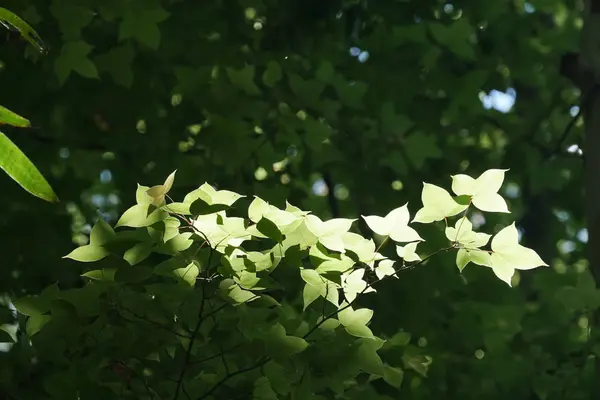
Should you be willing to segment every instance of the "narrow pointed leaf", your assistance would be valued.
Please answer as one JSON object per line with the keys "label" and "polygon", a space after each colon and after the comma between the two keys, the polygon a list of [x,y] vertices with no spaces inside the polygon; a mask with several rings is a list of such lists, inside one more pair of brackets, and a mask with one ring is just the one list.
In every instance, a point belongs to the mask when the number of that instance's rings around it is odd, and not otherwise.
{"label": "narrow pointed leaf", "polygon": [[4,170],[8,175],[27,191],[33,195],[49,202],[58,202],[58,198],[49,184],[40,172],[21,150],[4,134],[0,131],[0,168]]}
{"label": "narrow pointed leaf", "polygon": [[27,23],[15,14],[4,8],[0,7],[0,24],[11,30],[16,30],[32,45],[40,52],[43,53],[47,52],[47,48],[35,30]]}
{"label": "narrow pointed leaf", "polygon": [[16,127],[25,128],[31,127],[30,121],[26,119],[6,108],[0,105],[0,125],[5,124],[11,125]]}

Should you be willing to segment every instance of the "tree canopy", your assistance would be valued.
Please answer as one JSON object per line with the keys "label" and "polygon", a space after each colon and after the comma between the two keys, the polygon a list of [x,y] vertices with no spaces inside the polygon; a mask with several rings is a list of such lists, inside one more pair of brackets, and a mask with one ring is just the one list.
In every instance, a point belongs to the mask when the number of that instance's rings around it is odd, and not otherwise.
{"label": "tree canopy", "polygon": [[[266,398],[430,399],[588,399],[594,389],[598,292],[584,253],[588,237],[585,222],[580,89],[562,75],[561,58],[579,48],[583,1],[340,1],[251,0],[206,2],[142,0],[7,0],[1,4],[35,28],[49,50],[43,53],[9,29],[0,48],[0,104],[31,121],[31,129],[3,128],[3,132],[33,161],[62,201],[56,204],[42,202],[2,175],[1,247],[4,260],[0,273],[5,349],[0,355],[0,390],[13,399],[175,398]],[[228,203],[236,217],[252,218],[247,209],[254,195],[283,212],[309,212],[320,220],[357,219],[349,230],[378,244],[393,233],[360,216],[384,216],[407,203],[409,212],[428,224],[410,224],[425,241],[416,248],[387,246],[382,256],[415,264],[378,284],[376,294],[362,296],[352,314],[336,316],[350,337],[348,319],[357,318],[361,329],[387,340],[386,383],[374,378],[373,364],[360,367],[366,373],[345,381],[344,359],[333,355],[351,339],[320,343],[321,370],[311,364],[306,381],[273,363],[259,366],[250,393],[246,389],[245,360],[260,358],[262,349],[247,346],[227,360],[223,349],[196,359],[187,378],[201,387],[181,389],[179,373],[190,361],[189,333],[173,330],[173,324],[194,326],[205,289],[160,294],[164,297],[190,295],[175,322],[145,308],[126,311],[146,289],[147,268],[159,269],[160,263],[151,257],[140,265],[149,248],[139,245],[119,262],[107,257],[93,267],[62,257],[83,246],[103,245],[127,209],[146,200],[148,188],[163,181],[150,192],[158,205],[196,192],[206,204],[189,212],[225,223],[206,191],[226,190],[248,196],[242,206]],[[459,207],[465,195],[471,203],[469,221],[475,231],[512,239],[535,251],[549,267],[506,275],[471,263],[459,272],[455,252],[442,252],[422,263],[416,260],[448,246],[448,233],[474,232],[450,221],[436,223],[443,198],[435,188],[451,189]],[[215,324],[223,342],[200,345],[217,350],[238,333],[274,344],[269,354],[280,357],[306,344],[298,341],[308,330],[290,317],[262,332],[253,312]],[[500,190],[510,216],[491,199],[494,183],[479,186],[463,176],[477,178],[487,170],[507,170]],[[94,291],[106,273],[116,279],[118,269],[127,288],[111,297]],[[341,244],[323,233],[315,259],[332,259]],[[277,219],[261,224],[261,233],[277,243],[288,234]],[[313,283],[314,296],[328,298],[329,286],[309,271],[296,284]],[[200,266],[162,265],[164,279],[185,280],[187,269]],[[161,240],[183,227],[162,222]],[[48,313],[60,315],[73,326],[48,323]],[[197,257],[209,267],[218,260],[202,259],[213,253],[204,247]],[[206,392],[224,376],[233,375],[217,392]],[[171,380],[167,397],[152,385]],[[299,264],[303,253],[282,255]],[[373,355],[372,342],[357,350]],[[243,249],[256,258],[262,248]],[[512,264],[530,260],[523,252]],[[163,350],[158,358],[139,358]],[[176,180],[164,181],[176,169]]]}

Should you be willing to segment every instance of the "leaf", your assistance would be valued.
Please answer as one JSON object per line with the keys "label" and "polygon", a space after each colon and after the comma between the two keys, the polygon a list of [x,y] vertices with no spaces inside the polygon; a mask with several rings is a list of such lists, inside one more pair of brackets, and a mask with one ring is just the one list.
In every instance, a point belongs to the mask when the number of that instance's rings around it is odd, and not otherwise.
{"label": "leaf", "polygon": [[142,242],[142,243],[137,244],[125,252],[123,258],[132,266],[137,264],[141,262],[147,258],[151,254],[153,246],[149,243]]}
{"label": "leaf", "polygon": [[62,258],[68,258],[76,261],[83,262],[93,262],[98,261],[106,257],[110,254],[108,250],[102,246],[97,245],[89,244],[77,248],[67,255]]}
{"label": "leaf", "polygon": [[136,228],[150,226],[169,217],[168,213],[160,209],[156,209],[150,212],[148,211],[152,208],[147,204],[138,204],[125,211],[118,221],[115,227],[127,226]]}
{"label": "leaf", "polygon": [[161,209],[172,214],[187,215],[191,215],[190,206],[191,205],[179,202],[172,202],[174,203],[165,204],[165,205],[161,207]]}
{"label": "leaf", "polygon": [[279,357],[287,357],[301,352],[308,347],[308,343],[303,338],[292,336],[287,335],[285,328],[281,324],[277,323],[266,334],[264,339],[272,354]]}
{"label": "leaf", "polygon": [[[338,314],[338,318],[341,323],[349,334],[356,337],[367,338],[374,338],[372,331],[367,326],[373,315],[373,311],[366,308],[355,310],[351,307],[346,308],[341,310]],[[341,308],[344,308],[343,304]]]}
{"label": "leaf", "polygon": [[110,225],[105,221],[101,218],[99,218],[94,226],[91,231],[90,236],[90,244],[100,246],[110,242],[116,238],[116,234]]}
{"label": "leaf", "polygon": [[336,218],[324,222],[319,218],[313,215],[308,215],[306,218],[306,225],[309,231],[311,231],[326,248],[343,253],[345,251],[342,237],[343,233],[347,233],[355,219]]}
{"label": "leaf", "polygon": [[165,202],[165,197],[171,189],[174,182],[176,171],[174,171],[166,178],[165,182],[161,185],[156,185],[148,189],[146,193],[152,198],[152,204],[157,207],[161,207]]}
{"label": "leaf", "polygon": [[227,66],[226,71],[227,75],[232,84],[238,87],[242,90],[247,94],[252,96],[261,94],[260,90],[254,81],[255,71],[255,67],[252,65],[247,65],[238,70]]}
{"label": "leaf", "polygon": [[366,308],[355,310],[351,307],[347,307],[346,309],[342,310],[338,313],[338,318],[341,324],[345,326],[353,325],[357,324],[361,325],[365,325],[370,322],[374,314],[373,310],[367,309]]}
{"label": "leaf", "polygon": [[278,400],[279,398],[276,393],[271,386],[269,379],[266,377],[260,377],[255,381],[254,385],[254,389],[252,395],[252,400]]}
{"label": "leaf", "polygon": [[278,243],[282,242],[283,236],[281,232],[276,224],[264,216],[256,225],[257,230],[264,235]]}
{"label": "leaf", "polygon": [[382,360],[376,351],[381,348],[384,341],[362,338],[357,341],[360,343],[356,353],[358,365],[360,369],[368,373],[380,376],[384,376],[385,372]]}
{"label": "leaf", "polygon": [[[463,248],[458,250],[457,254],[456,263],[458,270],[462,272],[466,265],[470,262],[483,266],[491,266],[490,252],[478,249],[471,249]],[[512,278],[512,272],[511,275]]]}
{"label": "leaf", "polygon": [[359,294],[372,292],[376,289],[367,286],[367,282],[363,278],[365,273],[365,269],[359,268],[361,269],[356,269],[343,277],[342,282],[342,286],[345,298],[349,302],[353,302]]}
{"label": "leaf", "polygon": [[51,187],[31,161],[21,151],[4,133],[0,132],[0,167],[15,181],[24,189],[33,195],[49,202],[58,202],[58,198]]}
{"label": "leaf", "polygon": [[392,367],[386,364],[383,377],[386,383],[398,389],[401,387],[403,381],[404,373],[403,369]]}
{"label": "leaf", "polygon": [[191,262],[188,266],[184,268],[180,268],[173,271],[173,275],[181,281],[188,283],[190,286],[194,286],[197,278],[200,272],[198,266],[195,262]]}
{"label": "leaf", "polygon": [[395,347],[400,347],[408,345],[410,343],[411,335],[410,333],[402,331],[400,331],[395,334],[389,339],[386,340],[383,349],[389,349]]}
{"label": "leaf", "polygon": [[30,121],[9,110],[4,107],[0,105],[0,125],[7,124],[13,126],[22,128],[26,128],[31,127]]}
{"label": "leaf", "polygon": [[26,333],[30,338],[40,331],[44,325],[45,325],[51,320],[51,316],[46,314],[37,314],[28,318],[26,325]]}
{"label": "leaf", "polygon": [[406,246],[396,246],[396,251],[399,257],[403,258],[404,261],[409,262],[414,262],[422,260],[416,253],[416,248],[419,242],[408,243]]}
{"label": "leaf", "polygon": [[304,220],[302,220],[299,226],[291,232],[287,234],[283,244],[284,249],[287,249],[296,245],[300,245],[300,250],[304,250],[318,243],[318,238],[308,229]]}
{"label": "leaf", "polygon": [[405,205],[395,209],[388,213],[385,217],[375,216],[362,216],[369,227],[372,231],[379,235],[389,237],[396,242],[402,242],[423,241],[423,240],[416,231],[408,226],[410,216],[406,203]]}
{"label": "leaf", "polygon": [[505,172],[509,170],[491,169],[481,174],[477,179],[461,174],[452,176],[452,189],[455,194],[459,195],[466,195],[471,196],[473,205],[480,210],[490,212],[496,212],[509,213],[505,200],[497,193],[503,183]]}
{"label": "leaf", "polygon": [[106,269],[88,271],[80,276],[83,276],[94,280],[103,281],[114,281],[115,279],[115,272],[118,270],[115,268],[104,268]]}
{"label": "leaf", "polygon": [[190,204],[190,209],[193,214],[210,214],[224,210],[232,206],[238,199],[245,197],[234,192],[226,190],[215,190],[212,186],[205,182],[202,186],[185,196],[184,203]]}
{"label": "leaf", "polygon": [[194,286],[197,277],[200,271],[199,267],[195,262],[189,263],[181,256],[176,256],[157,265],[154,269],[155,274],[170,277],[176,280],[185,282],[191,286]]}
{"label": "leaf", "polygon": [[358,261],[368,264],[372,264],[376,256],[376,247],[375,242],[371,239],[365,239],[360,235],[351,232],[347,232],[342,235],[342,239],[344,244],[344,248],[348,251],[352,252],[358,257]]}
{"label": "leaf", "polygon": [[375,272],[377,276],[380,280],[387,276],[392,276],[398,278],[397,274],[396,276],[396,271],[393,266],[395,263],[395,261],[387,259],[384,259],[379,262],[377,267],[375,268]]}
{"label": "leaf", "polygon": [[8,10],[0,7],[0,24],[9,29],[13,29],[17,31],[33,46],[41,53],[46,53],[47,49],[41,38],[33,28],[23,20],[15,14]]}
{"label": "leaf", "polygon": [[239,285],[235,285],[228,291],[228,296],[233,300],[238,303],[247,303],[258,298],[254,293],[248,290],[243,290]]}
{"label": "leaf", "polygon": [[306,283],[303,291],[304,311],[313,302],[320,297],[323,297],[337,307],[339,302],[339,295],[338,290],[334,283],[323,278],[316,270],[308,269],[301,269],[301,277]]}
{"label": "leaf", "polygon": [[445,230],[446,237],[453,242],[457,242],[466,248],[475,249],[486,245],[488,242],[491,235],[483,233],[477,233],[472,230],[472,224],[466,216],[461,218],[455,223],[455,227],[447,227]]}
{"label": "leaf", "polygon": [[61,51],[58,57],[55,61],[55,71],[61,85],[65,83],[71,74],[71,72],[75,72],[84,77],[97,79],[99,76],[95,65],[88,57],[93,47],[82,41],[75,41],[63,44]]}
{"label": "leaf", "polygon": [[413,370],[422,376],[426,378],[428,367],[432,361],[430,357],[417,354],[413,354],[413,352],[406,352],[403,356],[403,360],[405,368]]}
{"label": "leaf", "polygon": [[110,75],[115,83],[129,89],[133,82],[133,75],[132,64],[135,57],[135,51],[131,43],[126,43],[126,44],[113,48],[107,52],[94,58],[94,62],[100,71],[104,71]]}
{"label": "leaf", "polygon": [[411,159],[412,163],[417,169],[421,169],[429,159],[437,159],[441,158],[443,154],[436,142],[436,136],[432,135],[428,135],[418,131],[411,134],[405,139],[403,144],[406,148],[406,155]]}
{"label": "leaf", "polygon": [[412,222],[429,223],[442,220],[448,217],[453,216],[465,210],[469,206],[458,204],[447,191],[435,185],[424,183],[424,185],[421,198],[422,198],[423,206],[416,214]]}
{"label": "leaf", "polygon": [[162,22],[168,18],[170,14],[163,9],[157,1],[134,0],[125,3],[125,9],[122,21],[119,26],[119,40],[122,41],[131,38],[135,39],[140,43],[147,46],[152,49],[158,49],[160,44],[161,36],[158,23]]}
{"label": "leaf", "polygon": [[28,316],[32,316],[36,315],[43,314],[49,311],[49,303],[47,299],[41,296],[25,296],[20,298],[13,301],[13,304],[16,310],[20,313]]}
{"label": "leaf", "polygon": [[255,196],[254,200],[250,203],[248,210],[248,216],[251,221],[255,223],[258,223],[264,214],[268,213],[271,209],[269,203],[256,196]]}
{"label": "leaf", "polygon": [[77,39],[81,37],[81,31],[84,27],[88,26],[93,19],[95,15],[93,11],[86,7],[69,2],[69,0],[53,0],[50,6],[50,10],[52,14],[58,22],[64,39],[70,40],[73,39]]}
{"label": "leaf", "polygon": [[490,265],[496,275],[502,280],[511,285],[510,281],[515,269],[522,270],[528,270],[543,266],[548,266],[539,256],[534,250],[521,246],[518,242],[518,232],[514,223],[504,228],[494,236],[491,243],[492,253],[490,257]]}
{"label": "leaf", "polygon": [[275,61],[272,60],[268,62],[267,67],[263,74],[262,79],[265,85],[270,87],[274,87],[276,83],[282,79],[282,70],[279,64]]}

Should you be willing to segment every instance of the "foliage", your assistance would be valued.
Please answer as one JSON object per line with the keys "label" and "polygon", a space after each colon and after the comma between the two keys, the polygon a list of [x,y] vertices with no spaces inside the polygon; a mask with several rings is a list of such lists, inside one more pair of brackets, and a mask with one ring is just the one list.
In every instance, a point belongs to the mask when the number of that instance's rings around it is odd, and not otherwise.
{"label": "foliage", "polygon": [[[44,56],[13,34],[0,35],[0,79],[0,105],[25,112],[36,129],[3,129],[45,174],[62,201],[57,205],[37,201],[1,175],[0,215],[2,264],[0,275],[2,341],[12,341],[0,355],[0,397],[37,400],[49,397],[53,385],[43,385],[56,366],[38,362],[65,340],[32,346],[27,339],[25,318],[12,312],[11,300],[55,290],[78,290],[84,286],[79,264],[61,257],[78,245],[88,244],[91,228],[99,213],[112,226],[134,200],[132,189],[136,182],[159,182],[177,168],[177,180],[168,195],[181,200],[202,181],[280,205],[286,200],[318,217],[356,219],[352,226],[365,238],[371,235],[363,216],[382,216],[408,201],[413,218],[423,182],[448,189],[447,172],[477,176],[488,169],[511,168],[500,194],[505,198],[524,246],[534,249],[549,266],[530,274],[516,269],[510,287],[487,268],[469,264],[460,275],[454,269],[457,253],[441,252],[425,266],[404,271],[399,279],[385,279],[377,285],[377,294],[362,295],[361,307],[376,310],[368,326],[375,335],[405,346],[390,353],[400,362],[385,361],[405,371],[399,393],[380,379],[361,386],[363,399],[378,393],[399,399],[534,400],[589,399],[596,382],[595,365],[598,322],[592,315],[600,308],[600,296],[584,254],[587,239],[582,190],[581,123],[575,116],[581,92],[559,74],[558,59],[566,52],[576,51],[580,41],[581,1],[549,0],[483,2],[478,0],[440,1],[299,2],[295,0],[245,0],[234,2],[147,1],[65,0],[4,0],[1,4],[24,18],[44,39],[49,50]],[[430,224],[411,224],[426,241],[380,250],[389,259],[429,254],[447,246],[448,237]],[[481,213],[471,207],[470,218],[474,230],[491,234],[510,224],[503,213]],[[402,349],[427,363],[427,378],[404,366]],[[128,342],[130,350],[144,350],[145,342]],[[483,236],[464,239],[476,246]],[[427,210],[418,217],[434,218]],[[144,262],[154,262],[154,252]]]}
{"label": "foliage", "polygon": [[[336,218],[325,221],[288,203],[283,210],[255,196],[245,211],[233,205],[245,197],[227,190],[216,190],[206,183],[186,195],[182,202],[165,201],[176,177],[173,172],[162,185],[137,187],[137,204],[125,211],[115,226],[134,228],[116,231],[100,218],[91,230],[90,243],[74,250],[65,258],[92,264],[83,275],[88,283],[80,289],[61,290],[54,285],[38,296],[21,298],[13,302],[18,311],[27,316],[27,333],[40,357],[39,362],[46,365],[45,386],[52,398],[91,398],[123,398],[142,399],[165,398],[256,398],[261,399],[364,398],[365,387],[378,378],[399,389],[406,368],[425,375],[431,360],[425,353],[407,348],[406,332],[399,332],[385,341],[368,328],[375,311],[363,306],[362,295],[375,291],[376,283],[424,263],[441,251],[458,250],[457,263],[461,271],[469,261],[491,268],[498,277],[510,284],[515,269],[531,269],[545,264],[534,251],[519,245],[514,223],[494,235],[490,250],[483,250],[491,235],[473,231],[467,213],[472,205],[480,210],[508,212],[503,198],[496,193],[504,180],[504,170],[487,170],[476,180],[464,175],[453,176],[453,190],[467,204],[461,205],[442,188],[427,184],[423,191],[424,207],[416,213],[440,221],[465,210],[453,228],[446,227],[448,246],[424,258],[414,251],[423,238],[409,225],[410,215],[406,204],[383,216],[362,216],[381,244],[351,231],[354,219]],[[399,260],[379,253],[389,238],[394,242]]]}
{"label": "foliage", "polygon": [[[22,152],[4,133],[0,132],[0,166],[6,173],[26,190],[32,194],[47,201],[53,202],[58,201],[58,199],[51,187],[39,171],[27,157]],[[43,43],[35,31],[26,23],[17,16],[4,8],[0,8],[0,23],[6,27],[15,29],[33,45],[35,45],[40,51],[44,50]],[[0,125],[6,124],[22,128],[27,128],[31,127],[31,123],[26,119],[20,116],[0,105]]]}

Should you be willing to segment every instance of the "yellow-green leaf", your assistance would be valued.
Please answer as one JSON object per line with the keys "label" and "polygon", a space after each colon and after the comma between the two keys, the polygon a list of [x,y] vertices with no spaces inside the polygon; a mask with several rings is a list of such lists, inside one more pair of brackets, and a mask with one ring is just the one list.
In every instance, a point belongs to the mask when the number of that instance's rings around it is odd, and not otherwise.
{"label": "yellow-green leaf", "polygon": [[7,136],[0,132],[0,168],[4,170],[8,175],[26,190],[35,196],[50,202],[58,202],[58,198],[49,184],[43,176],[30,160],[26,156]]}
{"label": "yellow-green leaf", "polygon": [[40,52],[43,53],[47,52],[47,48],[35,30],[28,24],[14,13],[4,8],[0,7],[0,24],[11,30],[16,30],[32,45]]}
{"label": "yellow-green leaf", "polygon": [[27,128],[31,126],[30,121],[0,105],[0,125],[5,124],[23,128]]}

